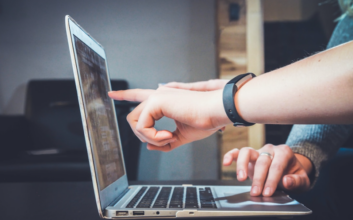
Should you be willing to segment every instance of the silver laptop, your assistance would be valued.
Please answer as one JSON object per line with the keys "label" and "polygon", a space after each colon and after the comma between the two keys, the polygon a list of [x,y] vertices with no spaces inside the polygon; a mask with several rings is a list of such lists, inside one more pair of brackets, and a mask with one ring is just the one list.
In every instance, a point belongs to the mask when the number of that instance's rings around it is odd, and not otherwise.
{"label": "silver laptop", "polygon": [[91,172],[97,206],[101,218],[130,218],[173,217],[177,218],[184,217],[202,217],[243,216],[289,216],[310,214],[311,210],[281,192],[277,192],[271,197],[250,197],[250,186],[211,186],[179,185],[129,185],[126,173],[113,100],[108,97],[107,92],[111,90],[106,54],[103,47],[70,17],[66,15],[65,22],[73,69],[77,90]]}

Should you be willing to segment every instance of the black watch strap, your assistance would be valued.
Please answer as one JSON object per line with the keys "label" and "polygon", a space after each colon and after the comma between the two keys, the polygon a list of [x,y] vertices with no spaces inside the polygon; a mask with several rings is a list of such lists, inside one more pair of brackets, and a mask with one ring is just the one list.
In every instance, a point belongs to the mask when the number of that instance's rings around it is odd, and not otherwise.
{"label": "black watch strap", "polygon": [[228,117],[233,123],[234,126],[249,126],[254,125],[254,123],[250,123],[242,119],[239,115],[236,109],[234,101],[234,96],[235,94],[242,85],[250,79],[256,77],[253,73],[245,73],[247,74],[242,74],[235,77],[226,84],[223,91],[223,102],[224,108]]}

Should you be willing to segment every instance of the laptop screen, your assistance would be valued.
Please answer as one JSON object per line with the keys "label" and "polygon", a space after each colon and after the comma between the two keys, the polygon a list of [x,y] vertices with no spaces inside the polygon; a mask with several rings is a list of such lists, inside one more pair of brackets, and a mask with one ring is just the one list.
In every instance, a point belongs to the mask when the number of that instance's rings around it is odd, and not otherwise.
{"label": "laptop screen", "polygon": [[80,77],[82,83],[83,97],[85,109],[87,125],[97,174],[100,190],[102,190],[117,180],[125,174],[119,138],[118,135],[117,123],[115,121],[115,113],[112,100],[108,97],[107,92],[110,90],[109,83],[107,76],[107,69],[105,60],[82,41],[75,36],[74,38]]}

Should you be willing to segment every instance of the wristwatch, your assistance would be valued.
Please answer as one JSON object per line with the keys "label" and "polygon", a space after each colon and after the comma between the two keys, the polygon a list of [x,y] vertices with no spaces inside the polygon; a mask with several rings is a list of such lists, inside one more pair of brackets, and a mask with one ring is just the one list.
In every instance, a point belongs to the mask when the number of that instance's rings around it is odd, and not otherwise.
{"label": "wristwatch", "polygon": [[234,101],[234,96],[238,89],[251,79],[255,77],[257,77],[252,73],[245,73],[247,74],[242,74],[235,77],[228,82],[225,86],[223,92],[223,102],[224,108],[228,117],[233,123],[234,126],[250,126],[255,124],[251,123],[244,120],[240,117],[237,111]]}

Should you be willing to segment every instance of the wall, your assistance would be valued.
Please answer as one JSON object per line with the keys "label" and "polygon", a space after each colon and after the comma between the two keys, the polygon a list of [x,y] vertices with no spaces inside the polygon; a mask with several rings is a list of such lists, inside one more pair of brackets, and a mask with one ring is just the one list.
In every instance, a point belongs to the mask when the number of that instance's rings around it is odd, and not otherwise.
{"label": "wall", "polygon": [[[211,79],[216,77],[215,49],[215,12],[213,0],[118,0],[112,1],[81,0],[69,1],[19,0],[15,1],[7,0],[0,0],[0,113],[10,115],[23,113],[26,84],[30,79],[73,78],[64,24],[64,15],[69,14],[99,41],[106,49],[112,79],[126,79],[129,83],[131,88],[156,88],[159,82],[182,81],[186,82]],[[139,178],[144,179],[195,179],[206,178],[211,179],[217,177],[217,139],[213,136],[205,140],[184,146],[170,153],[148,152],[143,148],[141,158]],[[164,119],[158,126],[173,128],[173,123]]]}

